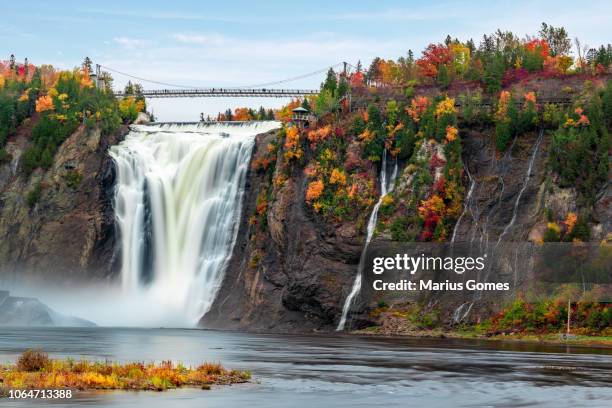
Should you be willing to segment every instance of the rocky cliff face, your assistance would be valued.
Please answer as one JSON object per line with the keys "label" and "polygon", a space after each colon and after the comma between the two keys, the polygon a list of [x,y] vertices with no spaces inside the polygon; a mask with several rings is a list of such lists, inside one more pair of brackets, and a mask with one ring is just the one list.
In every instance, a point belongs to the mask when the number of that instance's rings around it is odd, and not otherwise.
{"label": "rocky cliff face", "polygon": [[19,160],[22,153],[28,145],[30,126],[21,126],[20,132],[7,144],[7,150],[12,156],[12,162],[0,165],[0,273],[7,282],[15,277],[60,283],[104,278],[111,274],[115,265],[114,254],[114,216],[112,208],[112,198],[114,183],[114,172],[113,163],[107,153],[108,146],[119,142],[127,132],[127,127],[123,127],[117,134],[103,137],[98,129],[87,129],[82,126],[63,143],[55,156],[53,166],[47,170],[38,169],[29,175],[22,171]]}
{"label": "rocky cliff face", "polygon": [[[271,185],[271,179],[276,179],[280,170],[276,168],[274,175],[250,170],[247,179],[245,195],[237,242],[222,285],[212,309],[201,322],[207,327],[244,328],[255,330],[289,330],[302,331],[331,326],[342,307],[343,293],[352,280],[358,263],[364,238],[363,233],[353,222],[333,225],[317,222],[311,211],[304,206],[306,179],[300,170],[278,187]],[[263,230],[252,223],[252,214],[257,212],[258,198],[262,192],[271,198]],[[252,161],[256,162],[266,154],[266,146],[278,137],[277,131],[257,136]]]}
{"label": "rocky cliff face", "polygon": [[[321,222],[304,203],[306,181],[302,172],[297,172],[280,187],[270,189],[266,232],[253,232],[257,228],[248,221],[257,208],[257,196],[269,186],[265,175],[251,170],[248,177],[246,196],[238,241],[223,284],[212,310],[201,322],[207,327],[240,328],[259,330],[333,330],[338,323],[343,305],[355,277],[365,238],[363,228],[349,222],[332,225]],[[547,165],[550,133],[536,131],[518,136],[504,155],[496,154],[492,128],[467,129],[463,136],[464,186],[464,206],[458,226],[453,230],[455,242],[468,250],[483,253],[493,253],[500,260],[495,267],[498,275],[518,284],[528,279],[533,264],[527,246],[514,243],[541,242],[547,223],[547,212],[552,210],[561,220],[571,212],[578,212],[575,189],[557,187],[552,173]],[[498,293],[481,297],[472,294],[451,297],[433,294],[428,299],[406,294],[385,296],[367,289],[371,282],[366,279],[363,290],[352,311],[352,327],[362,327],[373,323],[372,312],[380,301],[400,303],[425,300],[431,305],[446,301],[444,321],[483,318],[504,301]],[[592,241],[604,240],[610,230],[610,194],[608,186],[601,194],[595,206],[595,223],[591,225]],[[372,248],[385,248],[393,245],[390,235],[385,232],[385,217],[381,217]],[[396,185],[398,191],[409,189],[413,181],[409,169],[402,163]],[[274,133],[258,136],[253,161],[261,158]],[[517,293],[511,290],[504,295],[511,298]]]}

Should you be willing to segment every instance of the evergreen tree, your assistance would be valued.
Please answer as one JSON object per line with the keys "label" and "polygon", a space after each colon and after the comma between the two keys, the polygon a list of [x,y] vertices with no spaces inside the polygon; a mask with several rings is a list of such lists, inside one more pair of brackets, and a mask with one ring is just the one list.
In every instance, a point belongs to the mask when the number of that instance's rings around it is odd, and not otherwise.
{"label": "evergreen tree", "polygon": [[444,89],[448,87],[449,86],[451,82],[451,78],[447,68],[445,64],[441,64],[438,68],[437,81],[440,87]]}
{"label": "evergreen tree", "polygon": [[379,66],[380,62],[381,61],[379,57],[375,57],[372,61],[368,70],[366,74],[366,79],[368,83],[376,82],[379,80],[380,76]]}
{"label": "evergreen tree", "polygon": [[350,90],[348,82],[344,76],[342,76],[338,85],[337,90],[337,96],[341,98],[347,94],[348,94],[349,90]]}
{"label": "evergreen tree", "polygon": [[265,120],[267,119],[266,112],[263,106],[260,106],[259,111],[258,109],[257,119],[260,120]]}
{"label": "evergreen tree", "polygon": [[125,95],[134,95],[134,90],[135,92],[134,86],[131,81],[128,81],[128,82],[125,87],[124,90]]}
{"label": "evergreen tree", "polygon": [[90,74],[92,74],[92,62],[91,60],[87,55],[84,60],[82,65],[84,70],[85,70]]}
{"label": "evergreen tree", "polygon": [[333,69],[334,68],[330,68],[327,73],[327,75],[325,81],[321,86],[321,89],[329,91],[332,95],[336,95],[337,82],[336,75]]}

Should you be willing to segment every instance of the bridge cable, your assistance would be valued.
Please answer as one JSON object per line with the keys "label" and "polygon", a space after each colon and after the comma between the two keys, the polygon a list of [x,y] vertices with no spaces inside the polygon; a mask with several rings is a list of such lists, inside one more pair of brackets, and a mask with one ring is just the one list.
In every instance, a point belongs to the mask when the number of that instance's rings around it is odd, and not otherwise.
{"label": "bridge cable", "polygon": [[243,86],[237,88],[258,88],[270,86],[293,81],[305,78],[325,72],[332,68],[332,69],[339,66],[343,64],[342,62],[326,67],[322,69],[305,74],[289,78],[273,82],[263,83],[253,85]]}
{"label": "bridge cable", "polygon": [[[343,62],[338,63],[322,69],[305,74],[273,82],[264,83],[252,85],[235,87],[235,89],[248,88],[258,88],[270,86],[293,81],[322,73],[339,66],[343,64]],[[207,89],[200,86],[182,85],[162,82],[132,75],[100,64],[100,67],[118,74],[126,76],[140,81],[157,84],[158,85],[169,86],[177,88],[190,89]]]}

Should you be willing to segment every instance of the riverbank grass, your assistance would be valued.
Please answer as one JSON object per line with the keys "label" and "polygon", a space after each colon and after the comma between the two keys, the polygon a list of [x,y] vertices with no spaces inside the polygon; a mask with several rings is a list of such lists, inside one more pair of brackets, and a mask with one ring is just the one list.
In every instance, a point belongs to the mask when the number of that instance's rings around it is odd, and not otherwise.
{"label": "riverbank grass", "polygon": [[119,390],[145,390],[160,391],[182,387],[195,387],[208,390],[213,385],[226,385],[249,382],[251,376],[249,372],[226,369],[218,363],[204,363],[194,368],[168,361],[164,361],[158,364],[154,363],[134,362],[123,364],[108,361],[102,362],[96,361],[65,359],[50,359],[46,353],[40,350],[26,350],[18,359],[15,364],[0,365],[0,395],[7,393],[11,389],[70,389],[85,390],[96,389]]}

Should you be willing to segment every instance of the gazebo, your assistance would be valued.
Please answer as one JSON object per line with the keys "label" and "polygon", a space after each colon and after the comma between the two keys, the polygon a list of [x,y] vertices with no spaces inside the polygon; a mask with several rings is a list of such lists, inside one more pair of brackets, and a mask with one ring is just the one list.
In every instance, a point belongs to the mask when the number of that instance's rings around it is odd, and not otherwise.
{"label": "gazebo", "polygon": [[298,128],[303,129],[308,128],[312,123],[316,122],[316,117],[311,114],[309,110],[301,106],[292,110],[292,121]]}

